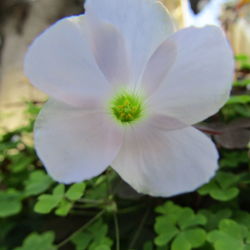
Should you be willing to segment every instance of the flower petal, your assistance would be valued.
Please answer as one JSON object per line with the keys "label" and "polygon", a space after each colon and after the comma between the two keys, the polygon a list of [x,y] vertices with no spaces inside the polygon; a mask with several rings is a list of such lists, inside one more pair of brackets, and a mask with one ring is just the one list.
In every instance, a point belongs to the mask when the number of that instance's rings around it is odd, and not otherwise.
{"label": "flower petal", "polygon": [[[190,126],[180,121],[175,118],[164,115],[157,113],[153,113],[151,114],[147,114],[146,118],[143,122],[142,127],[147,126],[153,127],[151,128],[165,131],[170,130],[174,130],[181,129],[187,127],[189,127]],[[137,126],[139,125],[138,123]]]}
{"label": "flower petal", "polygon": [[95,0],[87,0],[85,5],[86,13],[92,13],[96,16],[113,24],[120,30],[126,40],[129,50],[131,54],[133,74],[133,82],[136,82],[142,73],[143,70],[146,63],[155,49],[166,39],[166,37],[173,33],[174,29],[172,22],[166,10],[160,2],[153,0],[101,0],[103,1]]}
{"label": "flower petal", "polygon": [[79,106],[97,102],[105,97],[111,87],[100,70],[91,51],[83,26],[78,24],[84,22],[84,16],[77,16],[75,17],[65,18],[50,27],[35,40],[29,49],[25,59],[25,73],[33,84],[49,95],[57,99],[72,105]]}
{"label": "flower petal", "polygon": [[[201,121],[217,112],[225,103],[230,95],[231,85],[233,79],[234,65],[233,55],[224,35],[219,28],[212,26],[208,26],[204,28],[189,28],[179,31],[168,39],[176,44],[177,51],[177,55],[175,63],[171,68],[158,90],[154,92],[149,101],[149,106],[156,111],[173,117],[187,124],[193,124]],[[166,52],[158,56],[168,57]]]}
{"label": "flower petal", "polygon": [[85,111],[79,108],[76,108],[51,100],[46,103],[38,117],[35,127],[35,144],[38,155],[44,164],[49,174],[56,180],[60,182],[67,183],[77,182],[91,178],[99,174],[107,168],[116,156],[120,148],[122,141],[122,133],[109,121],[107,115],[101,112]]}
{"label": "flower petal", "polygon": [[197,188],[208,181],[213,176],[218,165],[217,164],[218,155],[215,146],[209,138],[194,128],[190,127],[184,129],[165,132],[146,126],[144,128],[138,127],[126,132],[125,140],[120,152],[115,160],[112,164],[112,166],[126,182],[139,192],[156,196],[163,196],[167,197],[195,190]]}
{"label": "flower petal", "polygon": [[86,15],[87,26],[89,30],[88,35],[88,39],[90,44],[97,63],[99,67],[105,76],[107,80],[115,86],[125,85],[130,83],[130,76],[131,72],[130,65],[129,54],[125,44],[125,40],[117,28],[111,24],[101,21],[92,15]]}
{"label": "flower petal", "polygon": [[171,68],[173,66],[176,59],[177,51],[175,43],[168,39],[165,41],[158,47],[149,60],[145,68],[145,70],[143,74],[142,79],[140,82],[141,87],[143,87],[144,91],[147,96],[152,95],[152,94],[159,86],[165,78],[167,74]]}

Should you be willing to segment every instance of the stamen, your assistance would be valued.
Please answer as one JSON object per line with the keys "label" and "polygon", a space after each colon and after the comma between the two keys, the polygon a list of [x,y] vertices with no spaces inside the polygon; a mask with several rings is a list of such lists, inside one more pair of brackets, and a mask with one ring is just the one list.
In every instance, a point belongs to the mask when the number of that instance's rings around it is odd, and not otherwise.
{"label": "stamen", "polygon": [[143,111],[143,102],[141,97],[133,93],[125,92],[122,93],[115,96],[111,103],[111,109],[112,113],[116,119],[120,122],[124,124],[129,124],[137,120],[142,117]]}

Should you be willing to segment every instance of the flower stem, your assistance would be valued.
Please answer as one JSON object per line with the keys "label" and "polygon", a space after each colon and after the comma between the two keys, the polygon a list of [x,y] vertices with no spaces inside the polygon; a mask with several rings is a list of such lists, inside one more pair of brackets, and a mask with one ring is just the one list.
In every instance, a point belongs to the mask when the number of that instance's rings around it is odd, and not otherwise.
{"label": "flower stem", "polygon": [[90,227],[90,225],[104,214],[104,210],[96,214],[96,216],[95,216],[82,226],[74,232],[61,242],[57,245],[57,247],[58,249],[70,241],[75,235],[81,231],[85,230],[89,225]]}
{"label": "flower stem", "polygon": [[113,213],[113,216],[115,228],[116,242],[116,250],[120,250],[120,236],[119,227],[117,215],[116,213]]}
{"label": "flower stem", "polygon": [[134,212],[140,209],[144,208],[144,205],[135,205],[133,206],[132,206],[125,208],[120,209],[116,212],[119,214],[126,214]]}
{"label": "flower stem", "polygon": [[138,237],[140,236],[141,230],[142,230],[148,216],[150,211],[150,207],[149,207],[144,214],[137,230],[134,235],[134,236],[129,245],[128,249],[133,249],[134,246],[137,241]]}
{"label": "flower stem", "polygon": [[87,203],[94,203],[97,204],[102,203],[105,201],[102,199],[96,200],[83,198],[81,199],[80,199],[76,202]]}

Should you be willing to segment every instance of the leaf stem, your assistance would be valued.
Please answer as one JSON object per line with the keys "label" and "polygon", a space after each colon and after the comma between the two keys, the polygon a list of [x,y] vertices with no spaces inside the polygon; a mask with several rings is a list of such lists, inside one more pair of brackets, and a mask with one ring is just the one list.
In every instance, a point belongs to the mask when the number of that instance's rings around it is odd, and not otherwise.
{"label": "leaf stem", "polygon": [[104,210],[102,210],[86,223],[74,232],[68,236],[68,237],[58,244],[57,243],[57,247],[58,249],[70,241],[75,235],[81,231],[85,230],[89,225],[90,227],[90,225],[104,214]]}

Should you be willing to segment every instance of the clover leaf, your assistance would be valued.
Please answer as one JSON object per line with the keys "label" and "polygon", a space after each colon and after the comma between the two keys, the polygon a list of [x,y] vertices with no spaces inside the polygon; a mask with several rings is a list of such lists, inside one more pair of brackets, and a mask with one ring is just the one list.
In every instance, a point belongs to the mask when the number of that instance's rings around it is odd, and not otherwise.
{"label": "clover leaf", "polygon": [[86,250],[84,249],[93,250],[111,250],[111,249],[113,242],[107,235],[108,231],[108,227],[102,220],[98,220],[90,226],[84,231],[82,231],[78,233],[73,237],[71,241],[75,245],[76,249],[77,250]]}
{"label": "clover leaf", "polygon": [[198,191],[200,195],[210,195],[213,199],[221,201],[228,201],[234,199],[239,194],[239,190],[237,186],[236,186],[240,178],[239,176],[231,173],[223,172],[218,172],[214,179],[213,179],[207,184],[201,187]]}
{"label": "clover leaf", "polygon": [[37,170],[33,172],[32,172],[29,177],[27,181],[26,179],[25,186],[25,196],[37,195],[47,190],[53,182],[52,179],[41,170]]}
{"label": "clover leaf", "polygon": [[241,225],[234,221],[230,219],[225,219],[221,221],[219,225],[219,229],[213,231],[208,234],[208,241],[212,243],[213,243],[215,250],[226,250],[224,249],[231,250],[243,250],[250,249],[250,233],[247,228],[243,225]]}
{"label": "clover leaf", "polygon": [[36,233],[31,233],[24,241],[22,246],[20,247],[15,248],[14,250],[46,250],[56,250],[56,248],[53,244],[54,238],[54,233],[52,232],[46,232],[40,235]]}
{"label": "clover leaf", "polygon": [[38,197],[38,201],[35,205],[35,206],[34,210],[39,213],[46,214],[52,211],[52,209],[53,209],[58,206],[64,195],[65,188],[64,185],[60,184],[59,185],[55,187],[51,195],[49,194],[45,194]]}
{"label": "clover leaf", "polygon": [[224,167],[228,167],[233,168],[237,167],[242,164],[248,164],[249,159],[248,156],[247,151],[235,151],[231,152],[224,152],[222,153],[222,157],[220,161],[220,166],[224,168]]}
{"label": "clover leaf", "polygon": [[199,246],[203,245],[206,239],[206,232],[202,229],[196,228],[198,229],[192,229],[179,233],[175,239],[173,241],[171,248],[171,250],[189,250],[193,248],[199,247]]}
{"label": "clover leaf", "polygon": [[32,156],[28,156],[24,154],[22,154],[18,152],[19,153],[9,156],[9,157],[11,161],[10,165],[9,163],[9,168],[12,173],[18,173],[22,171],[26,168],[31,165],[34,160],[34,157]]}
{"label": "clover leaf", "polygon": [[156,212],[160,213],[161,215],[156,217],[155,228],[157,235],[155,239],[155,244],[158,246],[166,246],[167,244],[171,244],[171,249],[174,250],[180,249],[187,250],[203,245],[206,239],[206,233],[200,226],[206,224],[206,217],[201,214],[195,214],[191,208],[178,206],[172,202],[166,202],[165,204],[156,208]]}
{"label": "clover leaf", "polygon": [[212,210],[207,210],[203,209],[205,210],[200,210],[199,213],[200,214],[204,215],[207,219],[207,223],[203,226],[208,230],[212,230],[218,227],[219,222],[223,219],[230,218],[232,215],[232,211],[229,209],[223,209],[216,211]]}
{"label": "clover leaf", "polygon": [[81,197],[84,193],[86,186],[87,185],[83,182],[79,183],[76,183],[71,186],[67,191],[65,194],[66,198],[68,198],[70,200],[75,201],[81,198]]}
{"label": "clover leaf", "polygon": [[227,104],[245,104],[250,103],[250,96],[248,95],[240,95],[236,96],[231,96],[227,102]]}
{"label": "clover leaf", "polygon": [[21,198],[21,194],[15,190],[13,189],[9,189],[5,191],[6,192],[2,191],[0,193],[0,218],[2,217],[6,217],[11,216],[17,214],[21,211],[22,207]]}
{"label": "clover leaf", "polygon": [[65,199],[62,199],[58,205],[58,207],[55,211],[55,214],[59,216],[66,216],[70,211],[73,205],[72,202],[69,201]]}
{"label": "clover leaf", "polygon": [[[85,183],[78,183],[71,185],[65,193],[65,186],[62,184],[57,185],[53,190],[52,194],[44,194],[38,197],[38,201],[35,206],[34,210],[38,213],[46,214],[51,212],[54,208],[55,210],[55,214],[59,216],[66,216],[70,211],[72,207],[74,202],[81,198],[81,197],[84,193],[86,185]],[[36,187],[38,191],[38,187],[36,186]],[[42,180],[45,182],[45,179]]]}
{"label": "clover leaf", "polygon": [[250,213],[246,212],[247,211],[236,210],[234,211],[234,215],[233,217],[236,222],[240,224],[245,226],[250,229]]}

